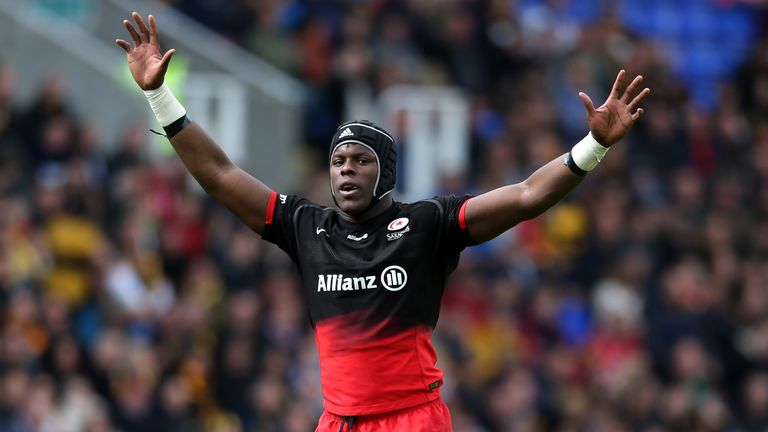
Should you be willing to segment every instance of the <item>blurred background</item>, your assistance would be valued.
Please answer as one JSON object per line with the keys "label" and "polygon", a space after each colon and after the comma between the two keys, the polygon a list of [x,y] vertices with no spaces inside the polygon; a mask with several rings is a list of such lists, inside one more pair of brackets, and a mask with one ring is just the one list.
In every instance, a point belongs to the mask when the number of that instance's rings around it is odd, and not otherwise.
{"label": "blurred background", "polygon": [[323,407],[317,358],[294,267],[287,258],[206,197],[191,180],[165,140],[148,132],[159,127],[127,71],[124,54],[112,41],[128,37],[120,22],[133,10],[156,16],[164,49],[177,48],[167,79],[195,119],[204,125],[236,162],[277,190],[327,203],[327,146],[338,122],[358,118],[372,119],[396,134],[402,145],[398,200],[414,200],[438,194],[478,193],[519,180],[568,149],[588,131],[578,91],[586,91],[597,104],[604,100],[619,69],[643,75],[652,92],[643,105],[647,115],[563,203],[488,243],[466,250],[447,288],[434,340],[446,378],[443,392],[458,432],[509,431],[768,431],[768,17],[764,0],[181,0],[158,2],[107,0],[0,0],[0,431],[312,431]]}

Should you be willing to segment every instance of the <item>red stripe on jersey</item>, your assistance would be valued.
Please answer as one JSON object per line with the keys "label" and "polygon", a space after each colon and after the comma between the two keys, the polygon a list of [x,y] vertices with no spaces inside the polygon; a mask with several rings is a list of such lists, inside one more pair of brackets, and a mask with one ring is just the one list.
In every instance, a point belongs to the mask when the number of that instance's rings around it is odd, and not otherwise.
{"label": "red stripe on jersey", "polygon": [[273,216],[276,203],[277,195],[276,191],[272,191],[270,196],[266,213],[265,225],[271,225],[273,221]]}
{"label": "red stripe on jersey", "polygon": [[422,325],[401,326],[393,318],[376,323],[366,322],[364,313],[358,312],[317,322],[315,333],[319,356],[325,409],[338,415],[366,415],[384,413],[420,405],[439,398],[443,375],[436,365],[437,356],[430,340],[432,330]]}
{"label": "red stripe on jersey", "polygon": [[471,199],[468,199],[461,205],[458,218],[459,226],[462,230],[466,230],[467,227],[466,220],[465,212],[467,204],[470,200]]}

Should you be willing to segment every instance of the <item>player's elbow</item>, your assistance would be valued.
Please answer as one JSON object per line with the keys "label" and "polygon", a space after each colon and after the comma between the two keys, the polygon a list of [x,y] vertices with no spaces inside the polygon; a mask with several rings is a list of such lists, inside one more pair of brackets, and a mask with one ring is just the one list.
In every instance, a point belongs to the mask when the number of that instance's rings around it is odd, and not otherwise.
{"label": "player's elbow", "polygon": [[193,176],[205,191],[214,198],[221,194],[226,192],[228,183],[230,182],[229,178],[233,176],[233,172],[238,168],[233,165],[230,167],[216,167],[216,169],[212,169],[202,170],[198,173],[193,173]]}

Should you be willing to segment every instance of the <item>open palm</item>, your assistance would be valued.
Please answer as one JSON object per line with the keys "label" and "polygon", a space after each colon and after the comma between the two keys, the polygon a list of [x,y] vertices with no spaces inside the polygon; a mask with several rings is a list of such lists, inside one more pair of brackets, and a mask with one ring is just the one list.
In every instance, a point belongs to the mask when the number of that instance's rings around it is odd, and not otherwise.
{"label": "open palm", "polygon": [[121,39],[117,39],[116,43],[126,52],[129,67],[134,79],[142,90],[148,90],[155,89],[161,86],[171,58],[175,50],[171,49],[163,55],[160,50],[156,23],[152,15],[148,15],[149,30],[145,24],[141,16],[133,11],[132,16],[139,30],[138,32],[128,20],[124,20],[123,24],[132,38],[133,45]]}
{"label": "open palm", "polygon": [[626,135],[637,120],[643,115],[644,110],[637,105],[651,92],[647,87],[638,92],[643,80],[643,76],[638,76],[627,86],[625,82],[626,71],[620,70],[609,96],[602,106],[595,108],[589,96],[582,92],[578,93],[587,111],[588,124],[593,136],[598,142],[607,147],[611,146],[620,140]]}

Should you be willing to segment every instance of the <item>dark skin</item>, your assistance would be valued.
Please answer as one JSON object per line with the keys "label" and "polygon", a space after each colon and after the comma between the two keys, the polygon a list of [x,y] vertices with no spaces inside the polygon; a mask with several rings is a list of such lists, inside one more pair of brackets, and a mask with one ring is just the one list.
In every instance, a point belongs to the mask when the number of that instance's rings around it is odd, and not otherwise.
{"label": "dark skin", "polygon": [[[563,162],[564,155],[551,161],[536,171],[521,183],[505,186],[485,193],[470,200],[466,207],[465,215],[470,236],[477,242],[483,242],[491,239],[523,221],[537,216],[558,202],[579,184],[584,178],[573,173]],[[637,106],[651,91],[647,88],[642,88],[643,76],[637,76],[627,86],[625,70],[621,70],[618,74],[610,94],[604,104],[596,109],[589,96],[582,92],[578,93],[586,109],[589,127],[594,138],[605,147],[610,147],[620,141],[629,131],[636,121],[640,119],[645,111]]]}
{"label": "dark skin", "polygon": [[390,195],[385,195],[372,209],[367,209],[373,195],[374,187],[378,171],[375,155],[365,147],[357,144],[345,144],[336,149],[331,158],[330,174],[331,182],[331,187],[342,215],[347,219],[352,221],[361,222],[380,214],[392,205],[392,199]]}
{"label": "dark skin", "polygon": [[[483,242],[493,238],[523,221],[537,216],[558,202],[583,180],[564,165],[562,157],[558,157],[537,170],[523,182],[498,188],[475,197],[468,202],[465,214],[469,233],[476,242]],[[204,189],[259,234],[263,233],[268,202],[272,190],[255,178],[233,164],[220,148],[194,121],[171,139],[171,143],[187,168]],[[350,221],[361,222],[379,215],[392,205],[392,199],[388,194],[373,208],[366,210],[371,199],[377,171],[374,155],[361,146],[353,144],[340,147],[332,154],[330,170],[331,184],[342,215]],[[651,90],[642,87],[643,76],[637,76],[628,84],[625,71],[621,70],[606,101],[596,109],[588,94],[579,93],[586,110],[589,128],[595,139],[605,147],[610,147],[622,139],[645,111],[638,106]],[[149,28],[135,11],[132,15],[137,29],[127,19],[123,23],[131,38],[132,44],[120,39],[115,41],[126,53],[130,70],[136,82],[142,90],[156,89],[162,85],[165,73],[175,49],[161,54],[156,23],[152,15],[148,16]]]}
{"label": "dark skin", "polygon": [[[198,124],[193,122],[170,140],[172,145],[186,167],[208,194],[225,206],[259,234],[263,233],[267,206],[272,190],[255,178],[236,166]],[[149,29],[145,24],[141,16],[135,11],[132,15],[138,30],[126,19],[122,22],[131,37],[132,44],[120,39],[115,42],[126,52],[129,68],[136,83],[143,90],[155,89],[161,86],[170,61],[175,51],[172,49],[161,55],[156,22],[152,15],[148,16]]]}

